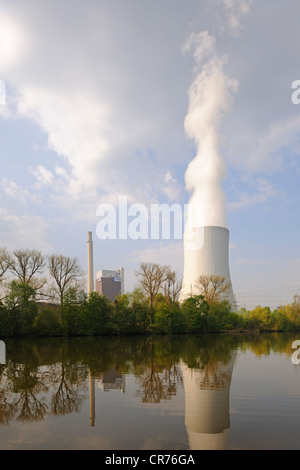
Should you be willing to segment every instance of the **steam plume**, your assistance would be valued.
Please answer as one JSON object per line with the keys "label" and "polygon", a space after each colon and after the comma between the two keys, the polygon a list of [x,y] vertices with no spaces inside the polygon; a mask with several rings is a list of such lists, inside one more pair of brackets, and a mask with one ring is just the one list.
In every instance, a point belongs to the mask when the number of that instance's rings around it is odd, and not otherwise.
{"label": "steam plume", "polygon": [[226,62],[226,56],[218,57],[215,51],[215,38],[206,31],[198,34],[192,33],[183,50],[189,50],[193,48],[194,52],[196,77],[191,85],[188,93],[189,99],[189,106],[185,121],[185,131],[187,136],[196,143],[196,157],[190,162],[185,175],[186,188],[192,193],[190,204],[193,214],[197,216],[197,222],[193,221],[193,226],[219,226],[227,228],[227,223],[224,193],[222,187],[222,182],[226,175],[226,167],[223,159],[219,152],[220,140],[220,124],[223,116],[230,108],[232,101],[232,95],[237,89],[237,81],[227,77],[224,71],[224,66]]}

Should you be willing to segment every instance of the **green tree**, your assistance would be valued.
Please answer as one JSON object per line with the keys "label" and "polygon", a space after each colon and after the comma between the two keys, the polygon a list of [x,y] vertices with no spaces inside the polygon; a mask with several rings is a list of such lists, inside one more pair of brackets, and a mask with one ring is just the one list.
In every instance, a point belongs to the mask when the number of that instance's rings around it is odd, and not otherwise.
{"label": "green tree", "polygon": [[95,335],[113,334],[117,332],[117,327],[113,319],[113,311],[114,307],[111,301],[105,296],[101,295],[97,292],[91,292],[88,298],[85,308],[85,313],[87,324],[87,329],[88,334]]}
{"label": "green tree", "polygon": [[6,319],[5,332],[14,335],[25,335],[32,334],[34,321],[37,314],[36,293],[35,289],[27,283],[21,283],[14,280],[11,283],[8,291],[4,300],[4,304],[6,308]]}
{"label": "green tree", "polygon": [[38,311],[34,323],[34,330],[37,335],[42,336],[61,336],[62,332],[61,312],[55,306],[49,305],[50,306],[39,306]]}
{"label": "green tree", "polygon": [[129,334],[136,333],[138,330],[136,323],[136,319],[134,313],[131,303],[130,294],[127,293],[121,296],[120,296],[115,299],[114,314],[114,321],[116,325],[117,329],[120,334]]}
{"label": "green tree", "polygon": [[208,329],[212,331],[218,331],[223,330],[223,331],[236,329],[244,327],[244,322],[242,317],[234,312],[232,312],[230,303],[225,300],[215,304],[210,307],[208,318]]}
{"label": "green tree", "polygon": [[82,335],[87,334],[88,330],[88,322],[85,310],[87,306],[87,295],[80,291],[78,291],[76,287],[71,287],[65,291],[63,299],[63,304],[61,309],[62,327],[64,334],[71,336]]}
{"label": "green tree", "polygon": [[151,323],[154,324],[154,311],[153,307],[155,299],[166,280],[167,280],[170,273],[170,269],[169,266],[161,266],[156,263],[150,263],[142,262],[137,270],[136,269],[135,275],[137,276],[139,284],[142,289],[148,296],[150,305]]}
{"label": "green tree", "polygon": [[293,330],[294,326],[293,323],[286,313],[285,309],[279,308],[273,312],[273,320],[274,324],[273,326],[275,331],[286,331]]}
{"label": "green tree", "polygon": [[189,332],[194,332],[203,331],[207,329],[207,320],[209,309],[209,304],[205,299],[203,295],[196,295],[188,298],[183,301],[182,306],[182,312]]}
{"label": "green tree", "polygon": [[274,317],[272,314],[270,307],[266,306],[265,307],[257,306],[252,310],[250,311],[249,320],[249,327],[263,331],[265,331],[272,330],[274,325]]}

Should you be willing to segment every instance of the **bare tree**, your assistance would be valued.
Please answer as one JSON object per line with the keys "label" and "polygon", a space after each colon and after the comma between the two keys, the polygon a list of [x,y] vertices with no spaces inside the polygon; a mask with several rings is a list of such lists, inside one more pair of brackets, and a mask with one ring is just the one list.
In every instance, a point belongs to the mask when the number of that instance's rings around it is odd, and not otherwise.
{"label": "bare tree", "polygon": [[152,311],[154,300],[163,284],[168,278],[168,274],[170,270],[169,266],[161,266],[156,263],[150,263],[142,262],[138,268],[135,273],[139,281],[140,286],[149,297],[150,306]]}
{"label": "bare tree", "polygon": [[43,272],[46,264],[46,260],[40,251],[36,250],[22,249],[24,250],[15,250],[13,253],[13,258],[9,269],[17,278],[21,283],[30,285],[37,291],[43,287],[46,282],[46,278],[38,276]]}
{"label": "bare tree", "polygon": [[180,291],[181,291],[182,281],[178,279],[178,274],[174,271],[169,270],[167,274],[167,278],[163,284],[162,287],[165,296],[169,304],[174,303],[178,298]]}
{"label": "bare tree", "polygon": [[48,265],[50,274],[55,282],[55,292],[59,295],[61,307],[63,305],[63,301],[66,290],[70,287],[78,286],[80,280],[82,280],[83,274],[82,270],[80,266],[77,258],[72,258],[61,255],[51,255],[48,261]]}
{"label": "bare tree", "polygon": [[5,273],[11,268],[13,261],[13,260],[10,254],[7,250],[6,248],[0,248],[0,282],[3,281]]}
{"label": "bare tree", "polygon": [[230,287],[231,287],[231,282],[227,281],[225,277],[216,275],[201,275],[197,281],[197,285],[200,289],[200,293],[202,294],[209,305],[213,305],[223,300],[228,296]]}

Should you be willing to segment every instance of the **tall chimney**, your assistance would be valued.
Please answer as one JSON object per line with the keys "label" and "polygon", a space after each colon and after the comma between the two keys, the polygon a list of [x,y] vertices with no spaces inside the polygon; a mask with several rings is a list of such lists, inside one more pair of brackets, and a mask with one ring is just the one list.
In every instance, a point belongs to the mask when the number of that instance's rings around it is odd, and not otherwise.
{"label": "tall chimney", "polygon": [[94,291],[94,282],[93,263],[93,249],[92,232],[88,232],[88,238],[87,242],[88,246],[88,294],[89,294]]}

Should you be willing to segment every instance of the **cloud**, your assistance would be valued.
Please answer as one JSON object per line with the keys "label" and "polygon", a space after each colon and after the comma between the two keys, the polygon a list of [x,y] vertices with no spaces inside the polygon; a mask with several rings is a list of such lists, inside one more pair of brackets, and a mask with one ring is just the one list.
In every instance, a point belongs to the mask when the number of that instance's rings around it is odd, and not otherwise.
{"label": "cloud", "polygon": [[21,116],[33,119],[47,134],[49,147],[59,155],[63,155],[72,167],[74,177],[82,182],[85,187],[97,185],[97,176],[99,165],[104,158],[108,156],[110,145],[105,134],[109,132],[108,125],[109,120],[107,107],[96,97],[91,96],[87,91],[68,93],[64,89],[63,93],[54,90],[20,86],[19,91],[21,95],[17,104],[17,113]]}
{"label": "cloud", "polygon": [[[169,168],[173,158],[179,158],[179,132],[171,139],[165,129],[172,126],[170,119],[177,121],[174,130],[182,125],[175,113],[170,112],[171,105],[177,107],[172,90],[176,81],[165,78],[166,62],[170,74],[175,63],[174,58],[180,55],[175,42],[172,52],[165,46],[171,44],[163,24],[151,8],[148,13],[158,25],[154,36],[152,25],[145,17],[141,23],[139,15],[144,15],[144,9],[129,10],[120,3],[118,12],[108,3],[90,0],[88,9],[77,1],[72,10],[72,18],[69,17],[69,5],[67,1],[47,3],[47,8],[42,7],[37,1],[31,0],[26,7],[11,5],[9,19],[12,48],[7,50],[7,60],[1,71],[15,94],[12,110],[17,118],[25,118],[37,124],[46,136],[49,149],[61,157],[61,167],[68,171],[71,188],[65,187],[66,191],[79,195],[90,189],[96,190],[99,194],[115,192],[128,194],[138,200],[159,197],[164,193],[164,174]],[[22,54],[16,54],[14,49],[19,49],[19,39],[20,33],[26,45],[26,63]],[[164,7],[161,12],[164,18],[169,9]],[[159,49],[154,48],[153,41],[162,44]],[[48,170],[54,172],[49,161]],[[173,34],[176,29],[174,25],[171,29]],[[182,141],[185,135],[181,128]]]}
{"label": "cloud", "polygon": [[254,191],[240,192],[238,196],[238,200],[228,203],[228,210],[232,211],[235,210],[239,210],[254,204],[265,203],[270,200],[279,196],[279,193],[272,183],[263,178],[256,178],[254,182],[249,186],[255,186]]}
{"label": "cloud", "polygon": [[250,7],[254,0],[221,0],[225,8],[226,12],[226,18],[229,31],[233,36],[238,36],[242,29],[242,19],[250,13]]}
{"label": "cloud", "polygon": [[2,178],[0,187],[4,195],[8,198],[19,203],[17,204],[24,207],[28,207],[29,203],[36,202],[34,203],[39,203],[40,201],[37,195],[36,195],[31,192],[26,188],[18,184],[14,181],[6,178]]}
{"label": "cloud", "polygon": [[47,252],[52,249],[52,245],[47,240],[47,234],[49,231],[49,225],[45,219],[41,216],[28,215],[17,211],[13,212],[3,207],[0,207],[0,221],[2,238],[1,239],[1,246],[5,246],[9,249],[16,249],[27,248],[38,249],[42,251]]}
{"label": "cloud", "polygon": [[53,184],[54,178],[53,173],[43,166],[39,165],[38,167],[34,168],[31,170],[32,174],[36,177],[37,183],[37,188],[40,188],[44,186],[48,186],[52,184]]}

